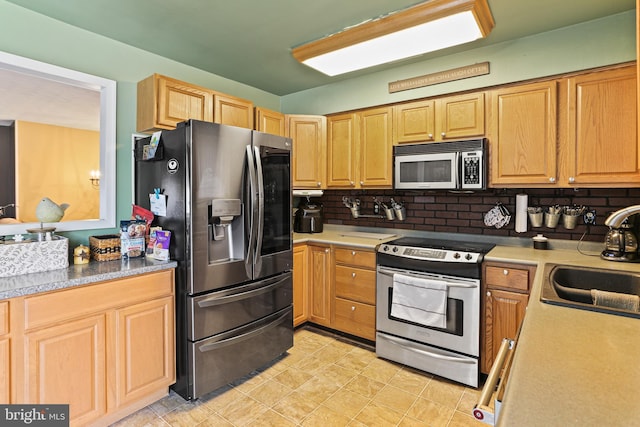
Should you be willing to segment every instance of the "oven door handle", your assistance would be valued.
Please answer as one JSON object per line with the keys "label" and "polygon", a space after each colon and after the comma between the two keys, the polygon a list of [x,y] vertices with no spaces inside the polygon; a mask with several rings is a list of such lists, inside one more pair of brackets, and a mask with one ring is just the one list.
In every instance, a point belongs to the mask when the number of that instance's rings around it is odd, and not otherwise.
{"label": "oven door handle", "polygon": [[475,364],[477,361],[474,359],[464,359],[456,357],[451,356],[447,356],[435,353],[424,350],[411,347],[406,345],[406,341],[396,339],[390,336],[382,336],[378,333],[377,339],[382,339],[390,341],[396,344],[401,346],[405,349],[409,351],[424,355],[430,357],[447,361],[451,361],[459,363]]}
{"label": "oven door handle", "polygon": [[[396,271],[383,269],[384,268],[379,268],[378,273],[391,277],[396,273],[404,274],[410,276],[422,278],[427,276],[426,275],[422,275],[418,273],[401,270]],[[447,286],[452,287],[464,288],[473,289],[478,287],[478,285],[469,283],[470,284],[464,283],[451,282],[447,281]]]}

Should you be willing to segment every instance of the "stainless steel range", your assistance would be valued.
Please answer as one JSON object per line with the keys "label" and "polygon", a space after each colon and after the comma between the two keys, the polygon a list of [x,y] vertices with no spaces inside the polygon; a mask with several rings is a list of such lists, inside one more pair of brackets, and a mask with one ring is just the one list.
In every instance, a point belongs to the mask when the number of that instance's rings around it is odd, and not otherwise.
{"label": "stainless steel range", "polygon": [[376,355],[474,387],[478,387],[479,371],[480,323],[480,290],[481,264],[484,256],[494,245],[490,244],[405,237],[380,245],[377,256]]}

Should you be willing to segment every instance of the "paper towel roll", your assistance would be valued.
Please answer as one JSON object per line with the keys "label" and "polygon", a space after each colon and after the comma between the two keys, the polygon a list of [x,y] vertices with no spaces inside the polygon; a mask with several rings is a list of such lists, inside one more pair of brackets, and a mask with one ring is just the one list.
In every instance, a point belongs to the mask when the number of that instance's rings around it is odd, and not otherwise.
{"label": "paper towel roll", "polygon": [[516,194],[516,210],[515,227],[515,231],[519,233],[526,232],[527,230],[527,216],[528,198],[527,194]]}

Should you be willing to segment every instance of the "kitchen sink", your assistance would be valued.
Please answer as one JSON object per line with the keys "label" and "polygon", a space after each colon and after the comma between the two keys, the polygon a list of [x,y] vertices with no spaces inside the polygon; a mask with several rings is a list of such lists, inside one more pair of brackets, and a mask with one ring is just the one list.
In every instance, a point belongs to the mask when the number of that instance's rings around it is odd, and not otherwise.
{"label": "kitchen sink", "polygon": [[618,315],[640,318],[640,312],[629,309],[594,304],[591,289],[616,293],[624,299],[624,295],[635,295],[640,296],[640,273],[626,272],[613,270],[571,266],[567,265],[548,264],[544,272],[544,282],[541,297],[541,301],[545,303]]}

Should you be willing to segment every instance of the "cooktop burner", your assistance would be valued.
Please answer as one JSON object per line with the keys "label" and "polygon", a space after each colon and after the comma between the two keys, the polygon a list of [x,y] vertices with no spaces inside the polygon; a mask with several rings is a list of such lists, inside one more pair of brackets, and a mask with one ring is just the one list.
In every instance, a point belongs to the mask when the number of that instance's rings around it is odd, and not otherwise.
{"label": "cooktop burner", "polygon": [[413,237],[403,237],[385,243],[385,245],[394,246],[399,246],[419,248],[436,249],[445,251],[462,252],[468,252],[482,254],[488,253],[496,244],[486,243],[448,240],[432,239]]}

